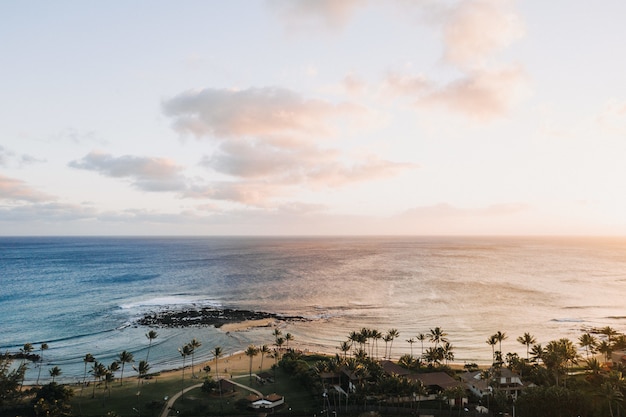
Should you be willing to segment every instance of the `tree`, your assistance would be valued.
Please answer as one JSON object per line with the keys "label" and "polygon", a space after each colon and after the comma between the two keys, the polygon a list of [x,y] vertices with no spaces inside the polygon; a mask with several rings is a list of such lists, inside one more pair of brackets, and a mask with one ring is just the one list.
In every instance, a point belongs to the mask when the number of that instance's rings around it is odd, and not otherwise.
{"label": "tree", "polygon": [[70,401],[73,394],[73,390],[65,386],[59,385],[55,382],[51,382],[37,390],[34,398],[32,402],[34,407],[35,416],[58,417],[63,417],[72,415]]}
{"label": "tree", "polygon": [[286,344],[286,348],[289,349],[289,342],[293,340],[294,340],[294,336],[290,333],[286,333],[285,338]]}
{"label": "tree", "polygon": [[[216,366],[215,365],[216,380],[219,381],[218,370],[218,360],[223,354],[223,349],[219,346],[218,346],[214,348],[213,353],[215,358]],[[279,329],[274,329],[277,330]]]}
{"label": "tree", "polygon": [[499,344],[499,350],[502,354],[502,341],[507,339],[509,337],[503,332],[499,331],[493,336],[495,336]]}
{"label": "tree", "polygon": [[81,397],[86,382],[87,368],[87,364],[95,362],[95,358],[91,353],[87,353],[83,359],[84,365],[84,372],[83,383],[81,387]]}
{"label": "tree", "polygon": [[148,338],[149,342],[149,346],[148,348],[146,357],[145,361],[148,362],[149,358],[149,355],[151,347],[152,342],[158,337],[158,333],[154,330],[151,330],[145,334],[146,338]]}
{"label": "tree", "polygon": [[495,361],[495,345],[496,345],[498,341],[497,340],[496,335],[491,335],[486,341],[486,343],[492,347],[492,361]]}
{"label": "tree", "polygon": [[383,340],[385,343],[385,353],[384,358],[385,358],[389,359],[388,350],[388,345],[392,338],[390,334],[386,334],[383,338]]}
{"label": "tree", "polygon": [[147,361],[143,360],[142,360],[138,363],[138,367],[133,366],[133,368],[138,374],[138,387],[139,385],[139,381],[144,378],[148,373],[150,369],[150,366]]}
{"label": "tree", "polygon": [[62,374],[61,370],[62,369],[57,366],[53,367],[54,368],[49,369],[49,375],[51,376],[52,380],[52,382],[55,382],[55,378]]}
{"label": "tree", "polygon": [[417,340],[421,342],[421,355],[423,358],[424,352],[424,340],[426,339],[426,335],[423,333],[419,333],[416,337]]}
{"label": "tree", "polygon": [[270,351],[270,350],[266,344],[264,344],[258,348],[261,355],[261,362],[260,366],[261,372],[263,369],[263,360],[265,355],[271,352]]}
{"label": "tree", "polygon": [[383,338],[383,334],[379,331],[377,329],[373,329],[371,332],[371,336],[375,345],[376,356],[376,360],[378,357],[378,341],[382,339]]}
{"label": "tree", "polygon": [[448,335],[439,327],[435,327],[434,329],[430,329],[430,333],[429,340],[435,344],[435,348],[439,347],[439,344],[447,341],[446,336]]}
{"label": "tree", "polygon": [[587,359],[589,359],[590,354],[594,353],[595,348],[597,344],[597,340],[594,336],[587,332],[586,332],[579,337],[579,345],[583,348],[585,349]]}
{"label": "tree", "polygon": [[30,353],[35,349],[31,343],[27,343],[23,345],[23,346],[20,350],[23,356],[22,357],[22,365],[24,365],[25,366],[24,373],[20,387],[20,392],[22,388],[25,380],[25,375],[28,368],[26,365],[26,360],[30,357]]}
{"label": "tree", "polygon": [[546,368],[554,373],[556,380],[556,385],[559,385],[559,376],[562,374],[567,374],[567,371],[569,364],[577,363],[578,356],[575,348],[572,342],[569,339],[563,338],[556,341],[552,341],[547,344],[544,350],[542,358]]}
{"label": "tree", "polygon": [[392,328],[387,333],[390,338],[389,355],[389,359],[391,359],[391,353],[394,339],[398,337],[399,337],[399,332],[397,329],[393,328]]}
{"label": "tree", "polygon": [[199,348],[202,344],[197,339],[193,338],[189,343],[189,345],[191,349],[192,369],[192,378],[196,377],[195,376],[194,369],[194,362],[195,350]]}
{"label": "tree", "polygon": [[245,355],[249,357],[249,379],[252,380],[251,375],[252,371],[252,367],[253,357],[257,355],[258,353],[258,349],[253,345],[249,345],[247,349],[244,351]]}
{"label": "tree", "polygon": [[20,383],[23,379],[27,367],[22,363],[16,367],[12,367],[13,360],[9,354],[6,354],[0,354],[0,406],[2,406],[18,397],[19,393]]}
{"label": "tree", "polygon": [[612,352],[612,348],[609,342],[605,340],[602,340],[597,346],[597,351],[603,354],[605,358],[605,361],[608,362]]}
{"label": "tree", "polygon": [[517,338],[517,341],[522,344],[526,346],[527,350],[527,361],[529,360],[530,346],[536,343],[536,340],[534,336],[533,336],[529,333],[524,333],[524,335]]}
{"label": "tree", "polygon": [[97,361],[94,361],[92,367],[90,371],[94,377],[94,381],[92,393],[92,398],[95,398],[95,390],[97,383],[98,382],[107,374],[107,370],[105,366],[101,363]]}
{"label": "tree", "polygon": [[121,367],[120,386],[121,386],[123,382],[123,376],[125,365],[126,363],[130,363],[134,362],[134,358],[133,354],[125,350],[118,355],[119,362],[121,363]]}
{"label": "tree", "polygon": [[114,360],[108,368],[112,378],[114,378],[114,373],[121,369],[118,361]]}
{"label": "tree", "polygon": [[185,361],[186,357],[192,354],[193,350],[193,349],[190,344],[185,344],[183,347],[178,349],[179,352],[183,358],[182,376],[181,387],[181,395],[183,402],[184,400],[184,383],[185,365]]}
{"label": "tree", "polygon": [[414,338],[410,338],[405,341],[410,344],[410,353],[412,357],[413,355],[413,344],[416,342]]}
{"label": "tree", "polygon": [[344,361],[345,361],[347,357],[347,353],[351,348],[352,345],[349,340],[348,341],[344,341],[340,343],[339,349],[343,352],[344,356]]}
{"label": "tree", "polygon": [[43,356],[44,358],[43,352],[48,349],[48,345],[47,343],[43,343],[40,345],[41,355],[40,353],[39,366],[38,376],[37,378],[36,385],[39,385],[39,383],[41,372],[41,368],[43,364]]}
{"label": "tree", "polygon": [[613,410],[613,403],[619,408],[619,403],[622,402],[624,397],[621,391],[614,385],[607,381],[601,385],[600,394],[608,403],[610,414],[611,417],[614,417]]}

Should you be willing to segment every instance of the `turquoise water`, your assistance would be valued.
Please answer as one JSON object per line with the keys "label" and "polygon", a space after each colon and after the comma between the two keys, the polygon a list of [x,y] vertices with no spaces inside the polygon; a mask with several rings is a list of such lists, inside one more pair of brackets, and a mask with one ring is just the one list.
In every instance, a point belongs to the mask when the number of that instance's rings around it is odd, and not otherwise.
{"label": "turquoise water", "polygon": [[[609,325],[621,331],[626,331],[626,239],[572,238],[369,238],[188,238],[0,237],[0,351],[15,351],[28,342],[38,346],[45,341],[51,348],[44,353],[44,369],[59,365],[67,382],[83,376],[82,359],[87,352],[108,365],[122,349],[133,352],[137,360],[145,358],[149,341],[144,335],[148,330],[133,323],[142,313],[168,307],[213,305],[307,316],[311,322],[285,324],[284,330],[295,334],[295,346],[334,353],[350,331],[370,326],[384,332],[390,328],[398,328],[401,337],[393,343],[393,356],[411,351],[407,339],[438,325],[446,331],[455,349],[456,361],[488,362],[492,350],[484,341],[499,329],[509,335],[502,349],[525,354],[525,348],[514,340],[525,332],[533,333],[542,344],[557,337],[577,338],[583,328]],[[179,366],[182,360],[176,349],[195,337],[204,344],[197,350],[196,361],[212,357],[210,351],[219,344],[228,352],[243,350],[250,343],[272,343],[271,328],[229,333],[210,327],[181,329],[157,329],[159,335],[149,353],[153,370]],[[34,367],[27,377],[37,378]],[[419,344],[414,344],[414,353],[419,353]]]}

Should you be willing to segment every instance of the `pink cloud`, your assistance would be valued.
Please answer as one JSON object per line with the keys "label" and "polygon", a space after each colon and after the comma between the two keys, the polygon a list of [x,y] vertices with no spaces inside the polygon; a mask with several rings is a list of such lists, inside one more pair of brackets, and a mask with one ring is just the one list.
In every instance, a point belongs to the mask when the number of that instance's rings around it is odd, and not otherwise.
{"label": "pink cloud", "polygon": [[425,94],[417,99],[417,105],[432,105],[441,106],[479,120],[489,120],[506,114],[514,102],[523,95],[523,88],[526,78],[525,72],[519,67],[512,67],[494,71],[475,71],[468,74],[464,77],[454,81],[449,84]]}
{"label": "pink cloud", "polygon": [[445,19],[443,31],[445,51],[444,55],[446,60],[462,68],[473,67],[482,64],[485,59],[495,52],[508,46],[514,41],[522,37],[525,32],[521,20],[512,10],[512,2],[508,0],[466,0],[459,2],[457,7],[451,9]]}
{"label": "pink cloud", "polygon": [[1,175],[0,176],[0,200],[18,201],[39,202],[52,199],[52,197],[38,191],[29,186],[23,181],[13,178]]}
{"label": "pink cloud", "polygon": [[300,0],[296,1],[288,0],[269,0],[268,3],[272,9],[276,11],[284,20],[288,29],[300,29],[302,25],[311,24],[315,25],[320,23],[326,27],[337,28],[344,26],[356,11],[367,4],[367,0]]}

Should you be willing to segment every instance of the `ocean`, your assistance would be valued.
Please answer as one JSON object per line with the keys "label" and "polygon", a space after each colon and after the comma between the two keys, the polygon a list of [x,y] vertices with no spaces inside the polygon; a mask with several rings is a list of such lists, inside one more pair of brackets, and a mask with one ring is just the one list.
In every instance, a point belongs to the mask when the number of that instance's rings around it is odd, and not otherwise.
{"label": "ocean", "polygon": [[[144,313],[165,308],[216,306],[304,316],[310,321],[281,323],[283,333],[289,332],[294,336],[293,347],[335,354],[350,332],[365,327],[385,332],[394,327],[401,334],[393,343],[392,357],[407,353],[421,354],[420,342],[410,345],[406,340],[437,326],[445,331],[454,348],[455,362],[490,363],[492,350],[485,340],[499,330],[509,337],[501,344],[504,352],[516,352],[525,357],[526,348],[515,340],[528,331],[542,344],[565,336],[576,342],[583,329],[607,326],[626,332],[626,238],[451,237],[0,237],[0,352],[15,352],[26,343],[32,343],[37,354],[42,342],[50,346],[44,353],[42,379],[48,379],[47,369],[58,365],[62,371],[59,381],[72,382],[82,379],[84,368],[83,357],[89,352],[108,366],[123,349],[132,352],[137,362],[146,356],[149,342],[145,335],[151,329],[135,324]],[[195,353],[195,363],[212,358],[211,350],[220,345],[228,354],[244,350],[250,344],[272,344],[274,339],[270,327],[230,332],[212,327],[160,328],[149,353],[153,371],[175,368],[183,364],[178,349],[195,337],[203,344]],[[39,371],[31,365],[26,381],[36,380]]]}

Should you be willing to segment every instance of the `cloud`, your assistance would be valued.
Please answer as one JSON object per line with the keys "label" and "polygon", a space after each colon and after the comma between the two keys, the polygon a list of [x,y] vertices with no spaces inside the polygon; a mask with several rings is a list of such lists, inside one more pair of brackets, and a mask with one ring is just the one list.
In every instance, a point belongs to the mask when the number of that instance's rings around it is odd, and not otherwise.
{"label": "cloud", "polygon": [[307,136],[326,137],[335,134],[337,127],[337,121],[366,118],[368,110],[361,106],[349,103],[334,104],[327,101],[316,99],[306,99],[294,92],[283,88],[266,87],[240,90],[213,89],[209,88],[198,91],[187,91],[163,102],[163,112],[174,119],[174,128],[181,133],[193,135],[197,137],[213,137],[222,138],[251,136],[274,137]]}
{"label": "cloud", "polygon": [[291,30],[302,28],[302,26],[315,28],[321,24],[328,28],[335,29],[343,27],[357,10],[367,5],[367,0],[300,0],[296,1],[290,0],[268,0],[267,2],[271,9],[281,16],[287,28]]}
{"label": "cloud", "polygon": [[419,105],[431,105],[442,106],[454,111],[479,120],[490,120],[506,114],[515,101],[523,96],[526,75],[521,67],[512,67],[493,71],[482,70],[473,72],[440,88],[434,89],[418,98],[416,102]]}
{"label": "cloud", "polygon": [[203,157],[200,163],[203,167],[233,177],[231,181],[201,184],[195,183],[183,194],[187,197],[228,200],[250,205],[268,206],[273,199],[290,195],[298,187],[333,187],[395,175],[401,170],[415,168],[412,164],[396,163],[372,157],[352,156],[349,151],[326,147],[321,144],[339,144],[350,129],[371,125],[371,112],[365,107],[346,102],[339,103],[307,98],[287,89],[268,87],[242,90],[205,89],[185,92],[163,103],[163,112],[174,119],[173,127],[182,134],[191,134],[217,143],[214,152]]}
{"label": "cloud", "polygon": [[16,201],[39,202],[52,199],[53,198],[32,188],[23,181],[10,177],[4,176],[0,174],[0,200]]}
{"label": "cloud", "polygon": [[466,0],[458,3],[457,7],[451,8],[444,20],[443,32],[444,44],[444,58],[449,62],[462,68],[472,68],[480,65],[495,52],[509,46],[513,42],[525,35],[522,21],[512,10],[512,0]]}
{"label": "cloud", "polygon": [[91,152],[79,160],[71,161],[68,165],[74,168],[98,172],[102,175],[115,178],[128,178],[135,187],[145,191],[179,191],[185,188],[185,179],[181,174],[182,168],[169,159],[161,158],[139,157],[129,155],[118,157],[99,152]]}
{"label": "cloud", "polygon": [[463,0],[452,6],[446,6],[439,3],[424,2],[420,4],[423,10],[432,18],[430,23],[435,23],[441,27],[443,41],[444,61],[461,74],[448,81],[434,80],[423,74],[405,74],[389,73],[383,83],[383,93],[393,97],[406,97],[419,107],[440,107],[473,119],[489,121],[506,114],[518,99],[525,95],[528,78],[522,65],[497,65],[491,61],[495,52],[507,47],[514,41],[523,36],[524,31],[521,19],[512,11],[512,2],[507,0]]}

